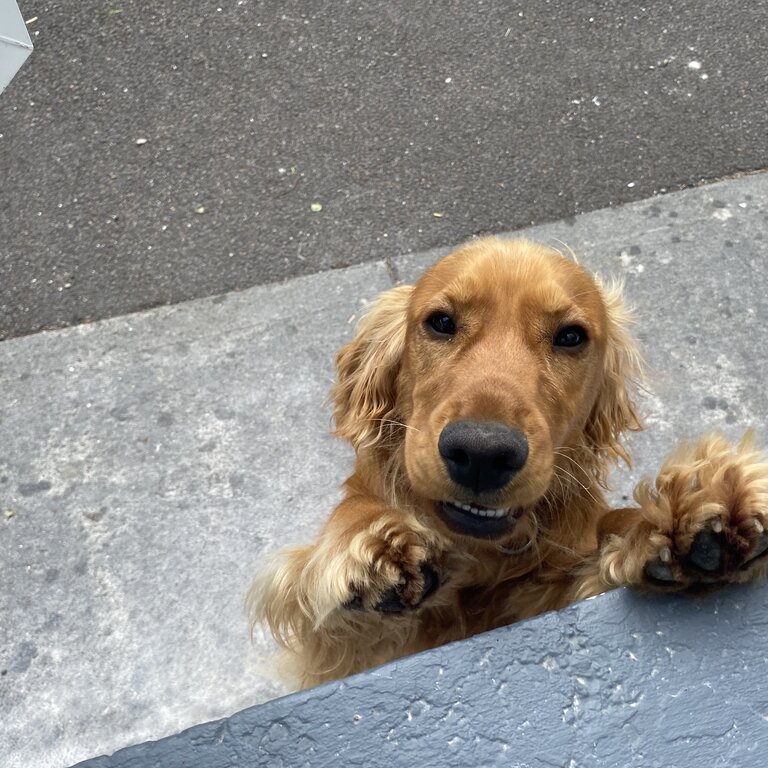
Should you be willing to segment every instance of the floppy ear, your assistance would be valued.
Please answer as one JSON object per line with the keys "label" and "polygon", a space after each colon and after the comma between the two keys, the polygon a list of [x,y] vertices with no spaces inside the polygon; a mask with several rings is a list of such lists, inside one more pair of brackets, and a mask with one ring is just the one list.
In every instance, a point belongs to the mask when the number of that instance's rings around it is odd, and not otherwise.
{"label": "floppy ear", "polygon": [[608,324],[607,343],[602,386],[585,428],[587,444],[595,456],[615,460],[622,459],[631,467],[631,459],[620,442],[625,431],[639,431],[643,429],[632,398],[634,388],[643,381],[643,363],[637,345],[627,329],[632,323],[632,315],[626,306],[623,297],[621,284],[615,283],[606,286],[598,282],[606,309]]}
{"label": "floppy ear", "polygon": [[397,399],[397,383],[406,335],[407,307],[414,286],[399,286],[383,293],[360,322],[354,339],[340,349],[336,360],[337,380],[332,392],[336,434],[351,441],[356,448],[375,445],[388,432],[386,419],[394,419]]}

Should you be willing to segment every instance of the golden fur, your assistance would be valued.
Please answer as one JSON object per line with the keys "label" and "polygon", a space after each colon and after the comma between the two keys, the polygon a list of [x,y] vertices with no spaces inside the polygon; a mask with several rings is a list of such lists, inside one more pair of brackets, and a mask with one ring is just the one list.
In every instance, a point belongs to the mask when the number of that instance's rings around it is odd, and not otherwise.
{"label": "golden fur", "polygon": [[[344,486],[345,495],[313,544],[283,551],[251,588],[247,602],[252,622],[265,622],[286,650],[289,672],[301,687],[344,676],[391,659],[523,619],[624,584],[667,590],[756,579],[764,573],[768,543],[768,466],[748,436],[735,446],[715,434],[677,450],[665,462],[654,483],[641,483],[635,491],[636,508],[610,510],[602,494],[610,462],[628,459],[621,436],[641,427],[632,398],[633,383],[641,378],[641,359],[628,331],[630,319],[617,285],[605,286],[561,254],[531,242],[487,238],[470,243],[434,265],[415,286],[399,286],[383,294],[360,324],[355,338],[339,351],[333,399],[336,433],[351,442],[356,452],[355,470]],[[524,466],[501,488],[472,494],[453,480],[436,446],[445,425],[464,420],[507,425],[524,433],[529,449]],[[514,508],[517,521],[505,534],[481,539],[450,527],[438,512],[440,502],[455,500],[488,508]],[[560,328],[575,325],[586,329],[588,341],[572,351],[552,343]],[[457,330],[448,340],[429,332],[425,322],[437,312],[455,318]],[[705,561],[712,548],[696,549],[702,535],[716,538],[723,555],[715,562]],[[429,571],[439,577],[439,587],[425,597]],[[381,609],[393,596],[402,610]]]}

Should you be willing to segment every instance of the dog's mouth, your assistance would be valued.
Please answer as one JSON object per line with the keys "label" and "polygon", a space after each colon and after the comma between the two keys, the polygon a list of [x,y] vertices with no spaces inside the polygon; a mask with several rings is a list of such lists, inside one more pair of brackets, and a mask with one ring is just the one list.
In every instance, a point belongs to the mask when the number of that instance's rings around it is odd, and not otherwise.
{"label": "dog's mouth", "polygon": [[439,516],[451,530],[457,533],[484,539],[493,539],[508,533],[513,529],[523,512],[522,508],[505,507],[501,508],[490,508],[475,504],[471,505],[457,501],[442,501],[436,503],[436,509]]}

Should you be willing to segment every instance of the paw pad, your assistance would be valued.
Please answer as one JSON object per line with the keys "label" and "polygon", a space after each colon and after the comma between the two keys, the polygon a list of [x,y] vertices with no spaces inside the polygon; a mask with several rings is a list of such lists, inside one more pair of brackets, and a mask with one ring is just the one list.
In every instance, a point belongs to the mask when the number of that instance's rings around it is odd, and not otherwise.
{"label": "paw pad", "polygon": [[740,528],[731,524],[724,526],[722,519],[717,517],[709,520],[693,536],[687,549],[673,549],[673,545],[660,547],[655,558],[647,561],[644,567],[644,574],[647,581],[658,586],[678,588],[695,582],[708,583],[723,580],[727,581],[740,580],[739,574],[749,570],[757,560],[768,555],[768,532],[760,520],[753,518]]}
{"label": "paw pad", "polygon": [[[402,613],[412,608],[417,607],[438,589],[440,583],[437,571],[425,564],[421,564],[420,571],[423,583],[420,593],[415,601],[407,599],[405,594],[409,584],[405,581],[386,590],[377,603],[373,606],[373,610],[381,613],[394,614]],[[344,607],[349,610],[356,611],[366,611],[362,595],[355,595]]]}
{"label": "paw pad", "polygon": [[647,562],[645,568],[645,576],[654,582],[665,583],[675,583],[677,579],[673,570],[668,563],[663,561],[660,556],[659,559]]}
{"label": "paw pad", "polygon": [[686,559],[688,565],[707,573],[714,573],[722,570],[724,563],[724,540],[722,534],[722,523],[718,518],[707,528],[700,531],[695,535]]}

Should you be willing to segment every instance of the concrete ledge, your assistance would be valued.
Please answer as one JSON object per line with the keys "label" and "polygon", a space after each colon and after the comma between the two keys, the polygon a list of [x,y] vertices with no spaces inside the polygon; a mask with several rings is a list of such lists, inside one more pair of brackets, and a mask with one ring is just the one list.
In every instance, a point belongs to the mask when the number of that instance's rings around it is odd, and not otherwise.
{"label": "concrete ledge", "polygon": [[370,672],[248,709],[227,719],[194,727],[176,736],[118,751],[115,755],[82,762],[77,768],[228,768],[232,766],[369,766],[609,766],[740,766],[764,766],[768,734],[768,691],[762,683],[768,676],[765,638],[768,633],[768,588],[732,588],[700,600],[677,596],[659,598],[617,591],[538,618],[386,665]]}

